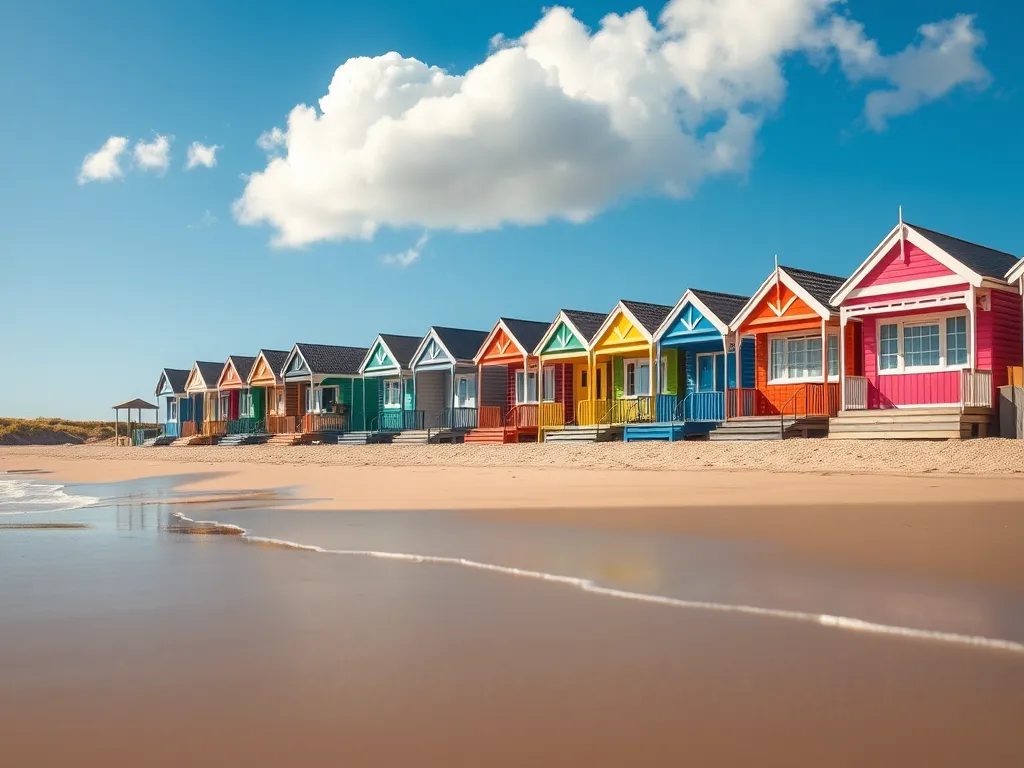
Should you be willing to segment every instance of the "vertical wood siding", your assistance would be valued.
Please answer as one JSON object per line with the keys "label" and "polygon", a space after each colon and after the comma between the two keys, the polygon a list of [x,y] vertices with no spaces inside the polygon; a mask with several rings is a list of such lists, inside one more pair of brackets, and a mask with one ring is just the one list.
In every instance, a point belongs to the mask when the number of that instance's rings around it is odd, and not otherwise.
{"label": "vertical wood siding", "polygon": [[1007,366],[1018,366],[1022,364],[1022,331],[1024,327],[1022,316],[1022,300],[1020,294],[993,290],[989,292],[990,298],[990,311],[983,311],[979,305],[976,312],[978,326],[977,337],[977,370],[991,370],[993,374],[993,403],[996,395],[995,389],[1008,383]]}

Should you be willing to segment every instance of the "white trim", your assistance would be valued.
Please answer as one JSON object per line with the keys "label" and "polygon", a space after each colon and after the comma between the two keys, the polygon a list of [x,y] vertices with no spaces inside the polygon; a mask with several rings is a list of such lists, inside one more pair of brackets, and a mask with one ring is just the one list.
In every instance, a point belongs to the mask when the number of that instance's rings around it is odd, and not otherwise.
{"label": "white trim", "polygon": [[416,371],[421,356],[432,339],[436,341],[439,347],[447,357],[450,365],[454,366],[457,362],[455,358],[447,348],[439,336],[436,332],[435,327],[432,326],[421,341],[412,358],[411,370]]}
{"label": "white trim", "polygon": [[[922,374],[953,372],[973,368],[974,351],[976,324],[972,313],[965,307],[957,310],[927,315],[875,318],[876,357],[876,375],[881,376]],[[936,366],[907,366],[905,360],[903,328],[919,326],[937,325],[939,329],[939,346],[940,364]],[[947,343],[945,322],[948,318],[965,317],[967,325],[967,360],[964,364],[947,365]],[[881,366],[881,329],[882,325],[895,325],[897,329],[897,367],[883,370]]]}
{"label": "white trim", "polygon": [[480,361],[493,338],[499,330],[504,330],[507,336],[519,352],[521,356],[530,357],[529,353],[523,348],[519,341],[504,322],[505,318],[499,318],[497,322],[485,339],[478,351],[472,359],[475,365],[480,365]]}
{"label": "white trim", "polygon": [[[557,402],[556,394],[557,388],[557,369],[555,365],[549,366],[540,366],[540,381],[539,379],[540,390],[539,394],[540,402],[551,403]],[[552,390],[549,398],[546,394],[545,379],[549,370],[552,375]]]}
{"label": "white trim", "polygon": [[[784,267],[777,266],[730,324],[729,331],[738,332],[746,319],[775,286],[777,280],[785,285],[811,309],[816,316],[829,320],[834,316],[834,312],[812,296],[791,276],[786,272]],[[793,300],[784,307],[775,308],[780,321]]]}
{"label": "white trim", "polygon": [[360,376],[366,375],[365,371],[370,362],[372,354],[378,346],[382,347],[386,352],[388,357],[393,361],[393,366],[378,368],[371,372],[370,376],[385,376],[392,372],[398,374],[402,373],[401,363],[397,359],[393,352],[383,339],[381,334],[378,334],[369,348],[362,362],[357,370]]}
{"label": "white trim", "polygon": [[1006,274],[1004,278],[1008,284],[1023,279],[1024,279],[1024,258],[1021,258]]}
{"label": "white trim", "polygon": [[296,343],[291,350],[282,365],[280,376],[283,381],[286,378],[289,367],[296,354],[300,358],[308,373],[311,377],[313,373],[307,361],[302,353],[298,343]]}
{"label": "white trim", "polygon": [[677,302],[666,319],[659,327],[654,334],[654,341],[659,342],[679,316],[685,306],[689,304],[699,310],[703,317],[707,319],[723,335],[728,333],[729,329],[728,323],[721,320],[715,313],[711,312],[703,302],[693,293],[692,289],[688,289]]}
{"label": "white trim", "polygon": [[[384,409],[401,409],[403,405],[404,389],[403,380],[399,377],[391,377],[383,380],[382,404]],[[388,403],[388,389],[391,384],[397,385],[398,393],[398,400],[397,404]]]}
{"label": "white trim", "polygon": [[[316,384],[310,386],[306,391],[306,413],[319,414],[330,413],[323,410],[323,397],[322,393],[327,390],[335,390],[335,406],[341,404],[340,395],[340,386],[336,384],[324,386],[321,384]],[[319,407],[314,410],[310,406],[315,399],[316,393],[319,393],[321,402]]]}
{"label": "white trim", "polygon": [[246,384],[251,386],[251,381],[259,366],[261,359],[266,365],[267,369],[271,371],[274,378],[274,387],[279,386],[283,384],[283,378],[280,371],[274,371],[265,355],[265,350],[260,350],[246,380]]}
{"label": "white trim", "polygon": [[634,328],[638,330],[647,342],[649,344],[653,343],[654,338],[629,310],[621,299],[612,311],[606,316],[605,320],[594,335],[595,344],[592,348],[596,347],[596,343],[600,340],[611,326],[612,321],[620,314],[625,315]]}
{"label": "white trim", "polygon": [[913,311],[935,307],[941,307],[956,303],[968,304],[970,291],[957,293],[899,299],[873,304],[868,304],[852,307],[841,307],[841,316],[849,319],[872,315],[895,313],[903,311]]}
{"label": "white trim", "polygon": [[[723,351],[695,353],[695,370],[694,374],[695,392],[718,392],[717,383],[717,370],[718,358],[722,357],[722,363],[726,368],[723,373],[727,389],[727,362],[728,355]],[[700,359],[704,357],[712,357],[712,390],[704,390],[700,388]]]}
{"label": "white trim", "polygon": [[902,227],[898,224],[864,262],[855,271],[831,298],[831,303],[836,306],[840,306],[858,284],[888,253],[896,244],[900,236],[901,230],[905,230],[904,240],[918,247],[929,256],[958,275],[965,281],[973,285],[980,285],[983,277],[967,267],[961,262],[950,255],[910,225],[904,223]]}
{"label": "white trim", "polygon": [[[456,408],[476,408],[478,399],[478,387],[479,379],[476,373],[453,373],[452,378],[452,398],[451,407]],[[458,390],[459,382],[464,379],[472,383],[472,398],[467,400],[464,404],[459,402]],[[467,383],[467,395],[469,392],[469,386]]]}
{"label": "white trim", "polygon": [[[825,383],[827,376],[839,374],[828,374],[828,338],[835,337],[837,341],[837,352],[842,346],[840,334],[832,328],[828,328],[824,340],[820,331],[816,329],[809,329],[771,334],[767,334],[767,385],[779,385],[813,383]],[[791,339],[815,339],[823,342],[821,353],[822,375],[803,377],[788,377],[788,350],[784,361],[787,371],[786,376],[779,378],[772,378],[772,341],[777,340],[788,340]],[[837,354],[837,364],[841,367],[841,354]],[[784,345],[787,350],[789,345]]]}
{"label": "white trim", "polygon": [[[540,388],[542,383],[541,378],[536,369],[516,369],[514,379],[514,399],[516,405],[529,404],[536,404],[540,402]],[[534,379],[535,385],[536,399],[529,400],[529,378],[531,375]],[[522,390],[523,399],[520,399],[520,377],[522,377]]]}
{"label": "white trim", "polygon": [[[623,395],[621,399],[634,399],[651,396],[651,392],[654,384],[653,380],[654,372],[651,366],[650,357],[646,358],[623,358],[622,362],[623,368]],[[642,365],[648,367],[648,387],[646,392],[639,391],[639,370]],[[634,387],[636,391],[632,394],[627,394],[627,385],[628,381],[627,366],[633,364],[635,368],[635,376]],[[614,370],[611,377],[614,378]]]}
{"label": "white trim", "polygon": [[866,297],[901,293],[962,284],[969,281],[958,275],[945,276],[869,286],[865,288],[856,288],[850,291],[844,299],[853,299]]}
{"label": "white trim", "polygon": [[566,314],[564,310],[560,310],[531,354],[536,357],[540,356],[545,346],[550,340],[560,324],[564,324],[570,328],[574,335],[583,344],[583,350],[559,352],[547,352],[544,357],[568,357],[588,354],[591,348],[589,339],[584,336]]}

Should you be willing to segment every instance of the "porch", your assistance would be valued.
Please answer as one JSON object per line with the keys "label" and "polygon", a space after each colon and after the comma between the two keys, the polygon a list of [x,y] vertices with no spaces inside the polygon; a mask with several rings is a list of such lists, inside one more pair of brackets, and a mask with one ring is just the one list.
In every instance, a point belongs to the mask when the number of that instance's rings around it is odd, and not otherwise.
{"label": "porch", "polygon": [[[465,435],[465,442],[486,443],[506,443],[533,442],[537,440],[540,420],[541,404],[527,403],[514,406],[507,410],[499,406],[483,406],[478,409],[477,426]],[[548,406],[557,405],[561,408],[559,404],[544,403]]]}

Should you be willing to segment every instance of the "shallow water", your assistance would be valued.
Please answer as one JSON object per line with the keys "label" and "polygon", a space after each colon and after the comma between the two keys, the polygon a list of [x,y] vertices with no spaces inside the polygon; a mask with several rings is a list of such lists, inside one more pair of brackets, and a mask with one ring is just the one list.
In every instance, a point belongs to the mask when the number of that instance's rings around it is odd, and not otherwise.
{"label": "shallow water", "polygon": [[79,522],[91,527],[79,530],[0,529],[0,665],[0,742],[15,764],[162,764],[543,765],[1019,765],[1024,764],[1024,655],[985,648],[843,631],[770,617],[717,613],[621,599],[497,571],[334,555],[246,543],[238,536],[182,535],[174,513],[241,526],[255,536],[338,550],[413,553],[584,579],[623,593],[849,616],[884,624],[1023,641],[1024,594],[1010,586],[933,578],[824,563],[767,542],[700,538],[672,532],[500,520],[460,513],[335,513],[253,508],[254,501],[230,493],[217,504],[154,504],[156,496],[187,503],[170,477],[125,484],[67,487],[66,495],[119,500],[89,507],[6,516],[2,522]]}

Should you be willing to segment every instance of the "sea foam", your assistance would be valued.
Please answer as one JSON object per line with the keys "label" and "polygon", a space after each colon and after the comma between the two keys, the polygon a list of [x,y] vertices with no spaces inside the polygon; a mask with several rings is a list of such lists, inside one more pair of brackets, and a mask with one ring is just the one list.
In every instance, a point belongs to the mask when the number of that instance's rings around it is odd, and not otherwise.
{"label": "sea foam", "polygon": [[64,485],[5,478],[0,475],[0,515],[36,514],[77,509],[96,503],[99,499],[95,497],[66,493]]}

